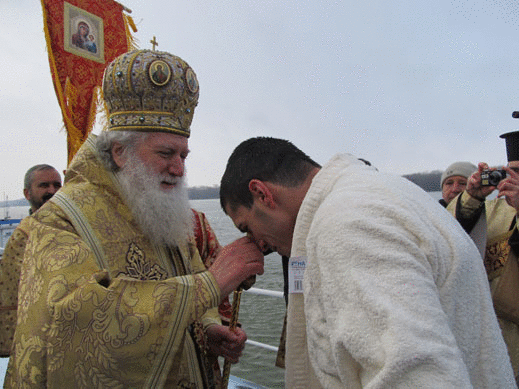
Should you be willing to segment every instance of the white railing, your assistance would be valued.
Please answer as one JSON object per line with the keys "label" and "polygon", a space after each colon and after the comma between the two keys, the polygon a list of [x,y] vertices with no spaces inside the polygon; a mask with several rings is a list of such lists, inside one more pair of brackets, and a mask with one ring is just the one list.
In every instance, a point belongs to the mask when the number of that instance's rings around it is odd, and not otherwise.
{"label": "white railing", "polygon": [[284,298],[283,292],[270,290],[251,287],[247,290],[244,290],[244,292],[259,295],[263,295],[267,296],[280,298]]}

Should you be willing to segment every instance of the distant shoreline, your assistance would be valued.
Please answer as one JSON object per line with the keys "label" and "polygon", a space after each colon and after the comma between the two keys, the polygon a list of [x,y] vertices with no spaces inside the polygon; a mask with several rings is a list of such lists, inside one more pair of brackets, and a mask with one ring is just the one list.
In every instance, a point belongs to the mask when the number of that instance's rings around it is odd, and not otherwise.
{"label": "distant shoreline", "polygon": [[[190,200],[207,199],[219,199],[219,186],[214,186],[210,187],[206,186],[202,186],[200,187],[196,187],[188,188],[188,195]],[[13,200],[7,200],[3,199],[0,202],[0,208],[5,207],[29,206],[28,201],[24,198]]]}
{"label": "distant shoreline", "polygon": [[[437,171],[426,173],[415,173],[403,176],[420,187],[427,192],[441,191],[439,183],[442,172]],[[219,199],[219,186],[199,186],[188,188],[188,195],[190,200],[215,199]],[[14,200],[0,201],[0,208],[8,206],[8,207],[23,206],[29,206],[29,204],[25,198]]]}

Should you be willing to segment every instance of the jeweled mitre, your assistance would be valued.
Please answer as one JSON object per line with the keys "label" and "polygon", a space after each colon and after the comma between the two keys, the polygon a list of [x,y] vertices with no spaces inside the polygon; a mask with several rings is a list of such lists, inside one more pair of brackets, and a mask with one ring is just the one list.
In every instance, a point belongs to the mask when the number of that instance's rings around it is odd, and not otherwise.
{"label": "jeweled mitre", "polygon": [[109,64],[105,71],[103,81],[103,94],[108,113],[108,123],[107,130],[154,131],[170,132],[188,137],[190,133],[190,127],[199,95],[199,85],[196,75],[190,66],[182,59],[166,52],[147,50],[136,50],[121,55]]}

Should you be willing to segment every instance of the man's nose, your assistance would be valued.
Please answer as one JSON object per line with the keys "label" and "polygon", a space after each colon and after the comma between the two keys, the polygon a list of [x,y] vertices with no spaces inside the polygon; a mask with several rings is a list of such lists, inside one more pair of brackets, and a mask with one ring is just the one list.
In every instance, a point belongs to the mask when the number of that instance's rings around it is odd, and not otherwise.
{"label": "man's nose", "polygon": [[463,185],[459,183],[455,183],[454,186],[454,190],[459,192],[463,191]]}
{"label": "man's nose", "polygon": [[178,177],[182,177],[184,175],[185,169],[185,165],[184,160],[179,157],[180,158],[175,158],[170,164],[168,168],[168,172],[173,175]]}

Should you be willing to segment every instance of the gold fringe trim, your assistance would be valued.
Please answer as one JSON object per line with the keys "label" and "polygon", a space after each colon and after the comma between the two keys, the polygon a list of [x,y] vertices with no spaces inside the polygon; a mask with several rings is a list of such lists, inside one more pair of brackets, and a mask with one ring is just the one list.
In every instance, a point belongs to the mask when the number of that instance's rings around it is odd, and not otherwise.
{"label": "gold fringe trim", "polygon": [[123,17],[126,33],[128,51],[132,51],[133,50],[138,49],[138,43],[137,39],[133,36],[132,31],[134,33],[138,31],[133,19],[130,15],[123,13]]}
{"label": "gold fringe trim", "polygon": [[68,141],[68,164],[70,163],[74,155],[78,151],[82,144],[83,140],[83,135],[82,131],[75,126],[72,122],[72,113],[77,105],[78,99],[78,91],[76,87],[72,84],[71,80],[67,77],[65,84],[65,90],[64,97],[66,105],[66,112],[70,125],[67,125]]}

